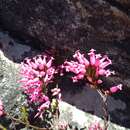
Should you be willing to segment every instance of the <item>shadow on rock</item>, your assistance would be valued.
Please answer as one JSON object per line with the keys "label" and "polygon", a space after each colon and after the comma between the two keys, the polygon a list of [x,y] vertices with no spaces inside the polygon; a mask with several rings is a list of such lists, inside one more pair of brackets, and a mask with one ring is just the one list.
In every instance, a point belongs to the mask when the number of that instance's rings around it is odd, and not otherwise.
{"label": "shadow on rock", "polygon": [[[62,91],[63,100],[75,106],[79,109],[97,116],[103,118],[103,111],[102,104],[102,100],[98,92],[93,89],[90,88],[89,85],[84,85],[86,84],[82,81],[78,83],[72,83],[71,78],[66,76],[62,79],[62,83],[60,84]],[[129,102],[130,98],[129,93],[130,95],[130,90],[128,89],[124,89],[123,91],[108,97],[108,109],[110,116],[110,121],[112,121],[112,122],[125,127],[130,128],[130,123],[129,125],[130,117],[130,104]]]}

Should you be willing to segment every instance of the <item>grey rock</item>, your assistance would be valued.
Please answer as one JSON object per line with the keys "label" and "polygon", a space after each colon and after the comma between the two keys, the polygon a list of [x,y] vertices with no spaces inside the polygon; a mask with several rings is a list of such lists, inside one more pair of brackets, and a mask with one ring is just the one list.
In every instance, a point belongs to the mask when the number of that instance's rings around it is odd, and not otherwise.
{"label": "grey rock", "polygon": [[28,46],[26,46],[16,43],[16,41],[15,41],[7,34],[0,32],[0,41],[2,48],[2,49],[4,53],[10,60],[14,60],[19,61],[17,60],[22,59],[22,55],[26,52],[28,52],[32,49]]}
{"label": "grey rock", "polygon": [[4,58],[4,53],[3,55],[2,51],[0,51],[0,67],[1,65],[0,70],[0,97],[4,103],[5,105],[5,109],[8,111],[12,109],[13,109],[13,108],[16,104],[17,100],[19,100],[20,96],[19,96],[20,94],[18,90],[18,85],[17,80],[19,79],[18,72],[18,65],[14,63],[5,57]]}
{"label": "grey rock", "polygon": [[[61,55],[66,55],[70,52],[73,52],[78,49],[83,50],[81,51],[87,52],[91,48],[96,48],[97,52],[104,53],[108,54],[111,58],[113,62],[112,68],[117,72],[115,78],[109,78],[108,84],[111,80],[115,84],[117,80],[122,83],[129,88],[128,84],[124,83],[124,79],[129,78],[130,70],[130,58],[129,54],[130,44],[129,46],[130,38],[130,19],[128,15],[117,7],[111,4],[112,3],[105,0],[90,0],[92,1],[86,0],[82,1],[78,0],[56,0],[58,1],[52,0],[37,1],[33,0],[24,1],[16,0],[0,0],[0,11],[1,27],[7,29],[16,36],[14,37],[22,38],[27,40],[32,39],[37,39],[36,42],[25,42],[24,44],[28,45],[32,45],[36,44],[40,48],[44,48],[44,46],[51,48],[56,47],[54,48],[63,50]],[[122,3],[120,0],[116,1]]]}
{"label": "grey rock", "polygon": [[[76,126],[78,129],[79,130],[83,129],[84,128],[86,130],[88,129],[90,125],[97,122],[100,123],[101,127],[102,125],[102,129],[104,124],[102,119],[96,116],[92,115],[88,113],[86,113],[80,110],[75,107],[70,105],[70,104],[64,102],[60,102],[59,107],[60,105],[60,113],[61,111],[60,119],[58,120],[63,121],[72,125]],[[122,127],[113,123],[109,122],[108,130],[129,130],[129,129]]]}
{"label": "grey rock", "polygon": [[33,51],[30,46],[24,45],[19,44],[19,42],[13,39],[6,33],[4,33],[0,32],[0,43],[1,47],[0,54],[0,97],[4,103],[6,111],[12,111],[13,113],[17,115],[18,110],[17,107],[21,106],[24,102],[24,97],[21,93],[20,89],[20,85],[18,82],[19,79],[21,78],[19,73],[20,71],[20,64],[17,62],[21,62],[26,56],[32,56],[39,52],[37,50]]}
{"label": "grey rock", "polygon": [[103,0],[97,1],[99,0],[90,0],[92,1],[87,0],[83,1],[77,0],[43,0],[45,1],[33,0],[24,1],[18,0],[0,0],[0,12],[1,26],[11,31],[12,33],[15,32],[15,35],[25,38],[33,38],[38,39],[41,43],[37,43],[41,48],[44,44],[49,47],[55,46],[58,48],[67,48],[70,50],[74,50],[79,49],[85,50],[92,47],[104,50],[108,47],[109,42],[119,41],[130,38],[129,34],[130,30],[130,20],[128,16],[122,11]]}
{"label": "grey rock", "polygon": [[[72,85],[70,85],[69,87],[68,85],[69,90],[65,90],[62,92],[63,96],[63,100],[75,106],[79,109],[97,116],[103,118],[104,115],[103,110],[102,104],[102,100],[100,96],[96,90],[92,89],[88,86],[83,86],[80,90],[76,87],[80,87],[82,85],[78,86],[75,85],[72,90]],[[114,96],[109,96],[107,100],[107,104],[108,112],[110,115],[110,120],[113,122],[123,126],[127,126],[129,129],[129,124],[128,122],[130,114],[129,111],[129,105],[128,101],[129,97],[128,97],[124,94],[118,94]],[[64,81],[65,86],[67,87],[67,85]],[[75,92],[74,88],[78,90]],[[125,99],[122,99],[123,98]]]}
{"label": "grey rock", "polygon": [[108,2],[114,6],[118,7],[117,8],[125,13],[130,16],[130,1],[128,0],[106,0],[104,1]]}
{"label": "grey rock", "polygon": [[[18,105],[21,105],[24,97],[23,98],[20,94],[18,89],[20,85],[16,82],[19,78],[19,74],[18,76],[19,70],[19,64],[18,64],[14,62],[22,61],[25,56],[29,56],[28,53],[32,56],[38,53],[40,53],[36,50],[32,50],[31,46],[23,45],[19,44],[20,41],[15,41],[17,40],[13,39],[7,34],[1,32],[0,35],[0,40],[2,47],[2,51],[0,51],[0,66],[1,64],[0,73],[0,81],[1,79],[0,86],[0,95],[2,99],[3,100],[7,110],[9,111],[13,109],[13,112],[17,114],[18,112],[16,108],[14,108]],[[81,84],[74,84],[67,78],[66,78],[62,81],[63,83],[61,84],[63,91],[62,89],[63,100],[77,107],[77,108],[89,113],[102,117],[103,116],[101,99],[99,95],[95,90],[91,89],[90,89],[88,85],[85,86]],[[124,92],[108,98],[108,109],[111,116],[111,121],[121,125],[129,128],[130,113],[129,110],[130,106],[129,101],[129,91],[124,91]],[[110,85],[115,84],[118,82],[121,82],[125,84],[124,88],[130,87],[129,86],[129,57],[126,52],[121,53],[119,57],[118,53],[122,51],[116,47],[112,47],[114,48],[108,49],[106,53],[109,55],[113,55],[114,66],[118,66],[119,61],[120,63],[120,68],[121,72],[119,70],[117,74],[117,75],[108,79],[106,84]],[[127,70],[123,70],[124,65],[128,65],[128,66]],[[9,44],[11,40],[12,42],[13,40],[13,47]],[[123,71],[125,75],[125,76],[119,74]],[[71,120],[71,116],[70,119],[66,117],[70,120]]]}

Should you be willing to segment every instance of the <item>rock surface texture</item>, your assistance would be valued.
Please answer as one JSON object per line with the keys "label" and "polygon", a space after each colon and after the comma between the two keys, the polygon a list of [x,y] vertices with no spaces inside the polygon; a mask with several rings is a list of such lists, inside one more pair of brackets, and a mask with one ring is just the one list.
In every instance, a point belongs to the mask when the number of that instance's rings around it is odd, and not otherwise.
{"label": "rock surface texture", "polygon": [[81,49],[85,50],[92,47],[97,48],[103,48],[100,50],[105,50],[112,43],[116,41],[118,42],[124,40],[130,39],[130,19],[128,15],[121,10],[115,7],[110,5],[110,2],[106,2],[105,0],[82,0],[84,1],[78,0],[43,0],[45,1],[37,0],[27,0],[29,1],[23,0],[0,0],[0,12],[1,26],[24,38],[27,37],[33,38],[39,40],[40,42],[38,46],[42,47],[42,45],[50,46],[55,46],[61,48],[69,48],[70,50],[74,49]]}
{"label": "rock surface texture", "polygon": [[[60,110],[61,114],[60,116],[60,120],[68,123],[69,121],[70,126],[71,124],[73,128],[71,129],[83,130],[81,129],[88,130],[89,126],[93,123],[91,122],[100,122],[98,123],[102,124],[101,126],[103,129],[103,121],[102,119],[96,116],[92,115],[88,113],[86,113],[69,104],[64,102],[60,102]],[[130,129],[122,127],[113,123],[109,123],[108,130],[130,130]]]}
{"label": "rock surface texture", "polygon": [[[112,59],[113,63],[112,67],[116,72],[116,76],[109,78],[106,82],[107,85],[112,85],[118,82],[123,84],[124,87],[122,92],[117,95],[110,97],[109,107],[109,111],[111,114],[111,120],[114,122],[126,127],[130,128],[130,102],[129,104],[130,96],[130,43],[130,4],[129,0],[43,0],[0,0],[0,27],[4,30],[8,30],[12,36],[18,39],[27,41],[21,43],[35,47],[39,49],[48,48],[55,48],[60,50],[64,50],[64,54],[67,55],[67,52],[73,52],[78,49],[80,49],[85,52],[92,48],[96,49],[98,52],[107,54]],[[64,79],[65,80],[63,87],[63,99],[80,108],[91,113],[98,115],[102,114],[98,110],[101,104],[98,103],[100,99],[96,93],[93,95],[95,95],[92,99],[93,105],[89,100],[91,98],[84,93],[92,90],[82,89],[79,92],[78,86],[73,86],[70,80]],[[12,53],[14,47],[9,47],[4,43],[11,43],[1,38],[0,43],[0,47],[8,58],[16,62],[20,61],[26,56],[36,55],[38,51],[34,52],[28,47],[24,48],[25,54],[21,53],[21,51],[17,51],[14,49],[18,54]],[[72,92],[70,92],[70,86]],[[22,46],[18,44],[17,46]],[[88,99],[88,101],[84,100]]]}

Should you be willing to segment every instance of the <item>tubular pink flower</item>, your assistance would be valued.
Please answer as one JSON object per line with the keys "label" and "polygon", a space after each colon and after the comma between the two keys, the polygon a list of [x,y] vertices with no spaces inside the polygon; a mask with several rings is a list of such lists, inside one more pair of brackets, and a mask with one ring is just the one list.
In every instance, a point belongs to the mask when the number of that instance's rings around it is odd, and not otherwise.
{"label": "tubular pink flower", "polygon": [[59,94],[61,90],[58,88],[53,88],[55,89],[51,89],[52,95],[53,96],[55,96]]}
{"label": "tubular pink flower", "polygon": [[67,130],[68,124],[66,121],[60,121],[59,120],[58,125],[59,130]]}
{"label": "tubular pink flower", "polygon": [[78,51],[80,50],[76,51],[74,55],[72,56],[75,58],[79,61],[80,64],[85,64],[83,65],[87,66],[89,65],[89,61],[84,57],[85,56]]}
{"label": "tubular pink flower", "polygon": [[[52,62],[54,58],[52,57],[50,58],[45,55],[39,55],[31,59],[27,58],[26,58],[24,62],[21,63],[21,74],[23,78],[18,82],[20,82],[22,83],[22,87],[21,87],[24,92],[28,97],[28,99],[29,103],[33,103],[40,104],[40,107],[38,107],[38,113],[35,115],[41,117],[44,111],[45,110],[49,108],[50,104],[50,100],[48,96],[47,90],[47,86],[52,80],[56,71],[54,67],[52,67]],[[58,95],[60,98],[60,89],[57,89],[57,91],[55,90],[51,90],[54,91],[52,96]]]}
{"label": "tubular pink flower", "polygon": [[89,130],[103,130],[103,129],[100,125],[99,123],[93,123],[95,124],[91,124],[88,129]]}
{"label": "tubular pink flower", "polygon": [[58,88],[53,88],[55,89],[51,89],[52,95],[52,96],[56,96],[59,102],[61,99],[61,90]]}
{"label": "tubular pink flower", "polygon": [[47,65],[48,68],[50,68],[52,64],[52,62],[54,58],[52,56],[51,58],[46,65]]}
{"label": "tubular pink flower", "polygon": [[32,59],[26,58],[24,62],[23,61],[21,69],[21,73],[23,77],[23,79],[19,81],[23,83],[22,89],[23,88],[25,93],[29,96],[30,100],[30,101],[35,102],[41,102],[43,100],[44,94],[42,94],[43,92],[44,87],[48,85],[48,83],[52,82],[52,80],[56,71],[54,68],[55,67],[51,67],[53,58],[51,56],[50,60],[47,60],[47,56],[45,54],[44,56],[41,55],[37,56]]}
{"label": "tubular pink flower", "polygon": [[100,62],[100,68],[104,68],[113,63],[111,61],[107,56],[106,58],[102,58],[107,61],[101,62],[101,59]]}
{"label": "tubular pink flower", "polygon": [[76,82],[81,79],[85,78],[91,83],[94,85],[96,85],[102,83],[102,81],[100,79],[101,76],[105,76],[107,77],[111,75],[112,74],[114,74],[114,71],[111,71],[108,69],[105,68],[110,65],[111,64],[112,64],[111,60],[106,56],[107,55],[103,56],[100,54],[95,54],[95,50],[93,49],[92,48],[88,54],[89,58],[89,62],[84,56],[84,54],[81,54],[79,51],[79,50],[75,52],[76,53],[72,56],[77,60],[73,61],[73,60],[69,62],[70,61],[65,61],[63,66],[62,64],[62,68],[63,68],[68,72],[72,72],[76,75],[72,77],[74,83],[75,82]]}
{"label": "tubular pink flower", "polygon": [[114,71],[110,71],[109,69],[107,70],[106,70],[104,74],[105,74],[106,77],[110,76],[112,73],[114,76],[115,72]]}
{"label": "tubular pink flower", "polygon": [[122,90],[122,84],[119,84],[119,85],[111,87],[110,90],[111,93],[116,93],[118,91]]}
{"label": "tubular pink flower", "polygon": [[90,63],[91,65],[95,65],[96,61],[96,57],[94,51],[96,50],[92,49],[91,48],[90,53],[87,54],[90,56]]}
{"label": "tubular pink flower", "polygon": [[4,107],[2,102],[0,98],[0,117],[4,115]]}
{"label": "tubular pink flower", "polygon": [[[41,88],[39,87],[35,88],[32,88],[28,89],[28,93],[31,93],[29,96],[30,100],[30,102],[37,102],[42,103],[47,101],[48,100],[50,99],[45,95],[43,93]],[[29,91],[30,91],[31,92],[29,92]]]}
{"label": "tubular pink flower", "polygon": [[45,110],[49,108],[50,104],[50,101],[47,101],[41,105],[38,109],[38,112],[35,116],[35,118],[39,116],[42,120],[43,118],[43,114]]}

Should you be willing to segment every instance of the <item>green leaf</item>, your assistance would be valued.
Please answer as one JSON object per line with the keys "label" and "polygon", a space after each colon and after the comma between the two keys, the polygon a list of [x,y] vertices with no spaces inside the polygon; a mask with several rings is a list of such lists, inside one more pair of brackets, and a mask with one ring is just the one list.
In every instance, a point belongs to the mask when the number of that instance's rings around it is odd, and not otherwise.
{"label": "green leaf", "polygon": [[4,126],[0,124],[0,130],[7,130]]}
{"label": "green leaf", "polygon": [[21,111],[20,115],[20,119],[24,122],[28,124],[29,124],[28,117],[29,116],[28,109],[24,106],[22,106],[20,110]]}
{"label": "green leaf", "polygon": [[52,99],[51,106],[51,111],[54,112],[56,111],[54,110],[56,110],[58,106],[58,102],[57,99]]}

